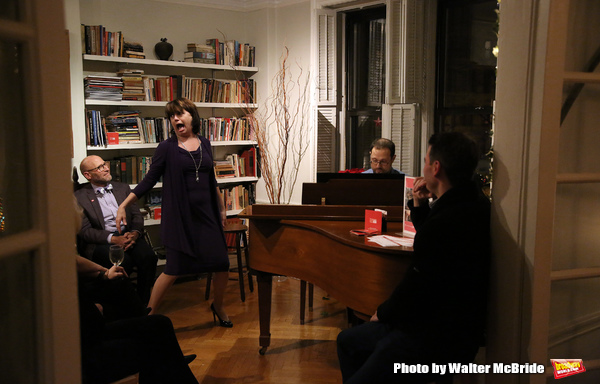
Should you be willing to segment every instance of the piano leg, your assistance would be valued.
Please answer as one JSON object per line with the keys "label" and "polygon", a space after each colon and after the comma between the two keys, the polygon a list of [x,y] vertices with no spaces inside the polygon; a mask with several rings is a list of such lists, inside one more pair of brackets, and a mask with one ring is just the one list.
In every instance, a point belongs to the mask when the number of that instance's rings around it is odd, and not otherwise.
{"label": "piano leg", "polygon": [[270,329],[271,308],[272,298],[272,274],[264,272],[256,271],[257,276],[259,303],[259,315],[260,331],[259,344],[261,348],[259,351],[260,355],[264,355],[267,349],[270,345],[270,336],[271,338]]}

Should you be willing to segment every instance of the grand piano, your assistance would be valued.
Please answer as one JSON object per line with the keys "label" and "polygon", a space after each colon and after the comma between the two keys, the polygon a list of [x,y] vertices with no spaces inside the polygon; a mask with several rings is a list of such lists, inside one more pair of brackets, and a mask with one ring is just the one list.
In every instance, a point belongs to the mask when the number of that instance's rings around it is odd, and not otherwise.
{"label": "grand piano", "polygon": [[[270,331],[272,275],[292,276],[319,286],[344,305],[363,314],[373,314],[380,303],[386,299],[404,275],[410,261],[412,248],[403,246],[381,247],[362,237],[351,234],[350,230],[364,227],[364,210],[379,208],[387,211],[387,234],[399,236],[402,232],[403,206],[403,178],[390,180],[385,178],[345,179],[341,178],[324,183],[304,183],[303,188],[303,202],[320,202],[320,204],[284,205],[251,205],[238,216],[249,219],[249,268],[257,275],[259,302],[260,337],[259,342],[261,355],[265,353],[270,344]],[[368,196],[377,205],[351,204],[365,200]],[[358,192],[359,196],[351,199],[352,192]],[[344,204],[334,204],[341,200]]]}

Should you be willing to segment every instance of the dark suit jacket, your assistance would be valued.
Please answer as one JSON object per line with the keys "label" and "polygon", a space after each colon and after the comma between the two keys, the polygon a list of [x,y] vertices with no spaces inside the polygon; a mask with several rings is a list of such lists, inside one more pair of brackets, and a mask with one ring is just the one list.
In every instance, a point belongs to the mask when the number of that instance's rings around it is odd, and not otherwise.
{"label": "dark suit jacket", "polygon": [[[85,247],[81,250],[84,257],[91,258],[96,244],[107,244],[106,239],[111,232],[104,229],[105,225],[101,208],[91,183],[88,183],[75,192],[75,196],[78,202],[83,209],[85,214],[82,220],[82,225],[78,235],[81,240],[85,243]],[[127,227],[122,231],[125,232],[136,230],[142,233],[144,229],[144,221],[136,202],[127,207],[126,212]],[[112,181],[113,193],[118,204],[122,203],[131,191],[128,184]]]}
{"label": "dark suit jacket", "polygon": [[417,232],[414,241],[414,250],[412,263],[406,274],[390,297],[378,307],[377,314],[380,321],[391,324],[405,331],[423,335],[447,346],[478,346],[483,342],[488,282],[488,268],[490,257],[490,202],[473,183],[465,185],[452,188],[439,198],[432,208],[427,205],[413,206],[412,201],[408,203]]}

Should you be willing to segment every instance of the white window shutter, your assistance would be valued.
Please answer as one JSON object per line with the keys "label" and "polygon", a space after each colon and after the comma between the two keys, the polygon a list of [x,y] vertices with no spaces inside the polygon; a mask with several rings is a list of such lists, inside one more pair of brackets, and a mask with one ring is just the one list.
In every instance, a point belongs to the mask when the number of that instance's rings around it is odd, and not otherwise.
{"label": "white window shutter", "polygon": [[418,104],[397,104],[385,109],[389,111],[390,139],[396,144],[396,158],[393,164],[394,168],[398,169],[404,173],[412,176],[420,174],[419,166],[420,150],[420,144],[419,140],[420,134],[420,110]]}
{"label": "white window shutter", "polygon": [[336,161],[338,152],[337,150],[337,134],[336,119],[337,109],[334,107],[319,107],[317,110],[317,130],[318,134],[317,141],[317,173],[325,173],[336,172],[337,168]]}
{"label": "white window shutter", "polygon": [[330,11],[319,10],[317,15],[318,21],[318,38],[317,45],[318,53],[317,57],[318,63],[318,103],[321,104],[325,103],[334,104],[336,95],[336,75],[335,71],[336,67],[336,48],[335,13]]}
{"label": "white window shutter", "polygon": [[433,6],[430,0],[391,0],[388,13],[389,23],[389,71],[388,102],[392,104],[397,103],[424,103],[425,77],[428,55],[426,55],[427,43],[432,38],[431,21],[425,17]]}

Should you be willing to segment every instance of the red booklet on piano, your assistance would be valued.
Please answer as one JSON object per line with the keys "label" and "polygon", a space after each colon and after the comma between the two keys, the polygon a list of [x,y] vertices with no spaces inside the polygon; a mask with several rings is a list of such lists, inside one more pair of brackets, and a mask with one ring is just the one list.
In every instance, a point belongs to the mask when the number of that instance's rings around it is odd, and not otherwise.
{"label": "red booklet on piano", "polygon": [[351,234],[362,236],[368,236],[380,234],[382,233],[382,228],[383,214],[381,211],[369,210],[365,210],[365,229],[360,229],[350,230]]}
{"label": "red booklet on piano", "polygon": [[383,232],[382,231],[383,214],[381,211],[371,210],[365,210],[365,230],[372,231],[379,233]]}

